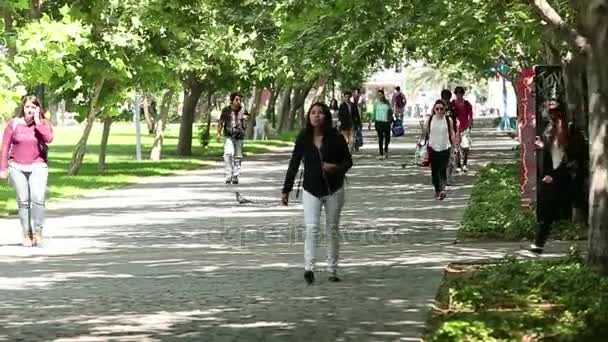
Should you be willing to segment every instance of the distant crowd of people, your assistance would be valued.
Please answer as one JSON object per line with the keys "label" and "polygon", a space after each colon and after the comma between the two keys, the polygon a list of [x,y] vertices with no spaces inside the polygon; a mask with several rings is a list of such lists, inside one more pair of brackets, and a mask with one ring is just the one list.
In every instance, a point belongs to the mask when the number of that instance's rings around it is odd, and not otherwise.
{"label": "distant crowd of people", "polygon": [[[287,206],[301,163],[303,168],[298,186],[303,188],[302,200],[304,209],[305,236],[304,251],[304,278],[308,284],[314,283],[316,237],[319,233],[321,214],[324,208],[328,241],[328,265],[331,281],[340,281],[337,271],[339,256],[339,242],[338,235],[341,212],[345,202],[345,176],[353,165],[353,156],[363,144],[363,114],[368,110],[358,88],[344,93],[340,103],[333,99],[329,105],[318,101],[310,107],[306,116],[306,124],[296,139],[282,189],[281,203]],[[48,174],[48,145],[53,139],[53,130],[37,97],[29,96],[24,99],[16,116],[8,122],[3,135],[0,156],[0,178],[8,178],[16,193],[24,247],[41,245],[45,218],[45,197]],[[561,219],[568,219],[574,202],[586,203],[585,198],[573,196],[573,188],[585,178],[585,160],[579,160],[583,153],[576,148],[581,145],[581,138],[568,125],[558,102],[550,101],[547,106],[550,117],[546,132],[537,142],[537,147],[544,151],[544,159],[539,171],[543,174],[539,190],[543,200],[539,209],[539,230],[531,250],[541,254],[553,223]],[[432,111],[421,122],[422,133],[417,148],[426,154],[426,165],[431,166],[431,182],[435,199],[441,201],[448,197],[446,186],[454,185],[454,173],[467,172],[472,145],[470,134],[473,124],[473,106],[465,98],[465,88],[460,86],[452,91],[444,89],[432,107]],[[230,104],[223,109],[219,119],[216,139],[223,144],[224,180],[227,185],[239,184],[245,135],[249,115],[242,104],[242,96],[237,92],[230,94]],[[387,159],[395,125],[402,121],[407,100],[397,86],[390,101],[386,97],[383,89],[379,89],[371,106],[369,126],[373,123],[377,135],[379,159]]]}

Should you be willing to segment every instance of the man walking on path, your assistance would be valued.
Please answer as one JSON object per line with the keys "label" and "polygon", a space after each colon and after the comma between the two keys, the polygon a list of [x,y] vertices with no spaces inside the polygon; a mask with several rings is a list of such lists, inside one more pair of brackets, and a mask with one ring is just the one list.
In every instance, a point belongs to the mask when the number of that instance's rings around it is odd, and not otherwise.
{"label": "man walking on path", "polygon": [[359,112],[357,105],[351,102],[351,98],[352,94],[350,91],[346,91],[343,95],[343,100],[339,108],[338,115],[340,123],[340,131],[345,138],[350,149],[352,152],[353,146],[353,136],[356,129],[361,127],[361,120]]}
{"label": "man walking on path", "polygon": [[403,121],[404,114],[407,101],[405,96],[401,91],[399,86],[397,86],[391,100],[392,109],[394,114],[399,120]]}
{"label": "man walking on path", "polygon": [[223,109],[218,124],[217,141],[220,142],[223,134],[224,143],[225,184],[238,184],[243,156],[243,149],[246,126],[249,114],[246,112],[241,104],[241,95],[235,92],[230,95],[230,101],[231,105]]}
{"label": "man walking on path", "polygon": [[459,140],[464,142],[456,155],[457,170],[458,172],[462,171],[467,172],[467,164],[470,151],[470,147],[468,143],[464,143],[470,140],[468,135],[473,123],[473,108],[470,102],[464,99],[465,91],[464,87],[458,86],[455,90],[456,99],[451,102],[451,107],[457,120],[457,131],[460,138]]}

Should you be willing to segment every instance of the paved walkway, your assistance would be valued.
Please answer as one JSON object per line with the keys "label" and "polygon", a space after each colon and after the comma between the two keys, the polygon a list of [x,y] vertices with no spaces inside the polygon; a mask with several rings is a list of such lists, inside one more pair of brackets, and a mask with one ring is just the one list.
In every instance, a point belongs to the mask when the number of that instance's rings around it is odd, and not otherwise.
{"label": "paved walkway", "polygon": [[[488,132],[475,136],[476,153],[472,157],[473,171],[457,179],[460,185],[452,188],[445,203],[433,200],[429,171],[412,165],[402,168],[400,163],[411,160],[416,137],[413,133],[394,141],[391,159],[384,161],[375,160],[376,146],[371,139],[355,159],[355,166],[348,178],[347,202],[342,222],[341,283],[328,283],[324,273],[317,274],[319,282],[308,288],[303,281],[302,209],[298,202],[286,208],[277,204],[288,157],[286,150],[251,158],[244,162],[244,174],[238,187],[224,186],[220,167],[184,173],[175,176],[144,179],[143,183],[120,190],[100,192],[81,199],[51,204],[47,228],[48,239],[44,248],[25,248],[18,246],[19,232],[16,219],[0,219],[0,341],[381,341],[418,341],[446,264],[452,261],[500,256],[512,247],[497,248],[481,245],[454,245],[456,229],[464,209],[477,166],[485,160],[512,157],[510,139]],[[254,204],[238,205],[233,191],[241,191]]]}

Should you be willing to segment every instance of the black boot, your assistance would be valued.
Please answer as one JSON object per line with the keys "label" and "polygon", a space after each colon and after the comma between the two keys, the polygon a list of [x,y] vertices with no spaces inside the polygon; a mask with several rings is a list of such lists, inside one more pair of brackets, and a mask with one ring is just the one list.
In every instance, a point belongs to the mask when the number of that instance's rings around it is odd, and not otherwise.
{"label": "black boot", "polygon": [[308,285],[312,285],[313,284],[315,279],[314,278],[314,272],[312,271],[305,271],[304,276],[305,279]]}
{"label": "black boot", "polygon": [[329,276],[328,281],[333,282],[340,282],[341,280],[337,275],[336,273],[333,273]]}

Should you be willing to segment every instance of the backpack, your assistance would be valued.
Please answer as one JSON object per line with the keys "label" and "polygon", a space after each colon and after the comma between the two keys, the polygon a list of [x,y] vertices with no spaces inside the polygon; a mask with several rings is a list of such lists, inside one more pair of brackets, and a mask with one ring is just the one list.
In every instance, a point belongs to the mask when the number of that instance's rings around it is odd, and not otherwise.
{"label": "backpack", "polygon": [[399,137],[404,135],[405,131],[401,120],[399,119],[398,119],[393,122],[393,123],[392,131],[393,137]]}
{"label": "backpack", "polygon": [[395,100],[396,104],[397,107],[401,108],[405,107],[406,103],[405,101],[405,97],[400,91],[396,96]]}

